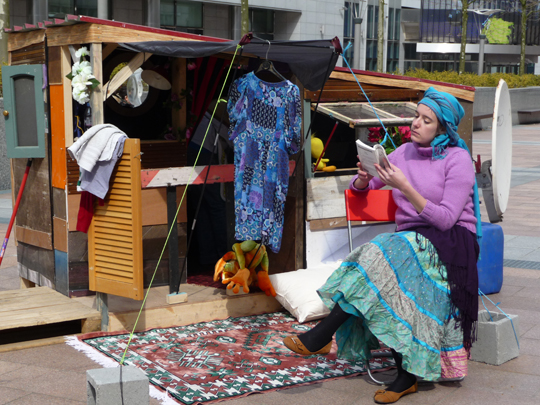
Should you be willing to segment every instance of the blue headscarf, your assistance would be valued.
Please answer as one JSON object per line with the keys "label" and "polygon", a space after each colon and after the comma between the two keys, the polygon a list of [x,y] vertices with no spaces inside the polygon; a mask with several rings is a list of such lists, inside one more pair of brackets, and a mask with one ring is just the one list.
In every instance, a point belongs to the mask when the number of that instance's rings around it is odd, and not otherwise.
{"label": "blue headscarf", "polygon": [[[424,104],[434,112],[440,123],[444,125],[447,132],[436,136],[431,143],[433,154],[433,159],[444,159],[447,154],[446,150],[448,146],[458,146],[470,152],[466,144],[460,137],[457,130],[459,124],[464,115],[464,109],[453,95],[445,92],[439,92],[431,86],[424,94],[424,98],[417,104]],[[476,230],[477,238],[479,241],[482,236],[480,209],[477,183],[475,177],[475,182],[473,187],[474,193],[473,197],[474,209],[474,214],[477,219]]]}

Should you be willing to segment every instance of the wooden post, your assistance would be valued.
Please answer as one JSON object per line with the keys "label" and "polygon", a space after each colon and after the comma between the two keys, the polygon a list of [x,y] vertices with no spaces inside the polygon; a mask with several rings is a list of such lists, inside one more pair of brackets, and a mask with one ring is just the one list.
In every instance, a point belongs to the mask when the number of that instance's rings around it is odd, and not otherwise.
{"label": "wooden post", "polygon": [[104,293],[97,292],[96,297],[96,308],[101,314],[101,331],[109,331],[109,323],[108,300],[108,295]]}
{"label": "wooden post", "polygon": [[73,125],[72,90],[71,81],[66,76],[71,70],[72,64],[70,51],[68,46],[63,46],[61,49],[61,67],[64,98],[64,117],[65,139],[65,144],[66,148],[71,146],[73,143]]}
{"label": "wooden post", "polygon": [[[90,98],[90,103],[92,114],[92,125],[104,124],[103,101],[104,99],[102,89],[103,78],[102,69],[102,43],[92,43],[90,52],[92,71],[95,77],[100,83],[92,92]],[[97,292],[96,297],[96,307],[101,314],[101,331],[108,331],[109,327],[108,298],[108,294]]]}
{"label": "wooden post", "polygon": [[[186,75],[186,59],[181,58],[177,58],[172,62],[171,76],[172,94],[176,94],[180,97],[181,92],[186,89],[187,82]],[[172,109],[172,124],[173,130],[179,129],[184,130],[186,129],[187,121],[187,104],[184,99],[182,106],[179,110]]]}
{"label": "wooden post", "polygon": [[[168,229],[172,229],[168,244],[169,254],[169,290],[170,294],[176,293],[181,282],[180,277],[179,252],[179,245],[177,223],[174,219],[177,210],[176,197],[177,195],[176,186],[169,186],[167,189],[167,207]],[[172,62],[171,73],[172,94],[180,95],[187,85],[187,66],[186,59],[182,58],[177,58]],[[175,131],[179,129],[185,132],[187,124],[187,104],[184,99],[182,106],[179,110],[172,109],[172,126]]]}
{"label": "wooden post", "polygon": [[102,43],[93,43],[91,46],[91,63],[93,75],[100,83],[92,92],[90,98],[90,104],[92,111],[92,125],[104,124],[103,101],[104,99],[102,89],[103,80],[102,69]]}
{"label": "wooden post", "polygon": [[176,199],[176,186],[169,186],[167,189],[167,207],[168,229],[172,229],[170,233],[168,245],[169,253],[169,290],[170,294],[177,292],[177,289],[180,283],[179,264],[178,232],[176,218],[175,217],[177,208]]}

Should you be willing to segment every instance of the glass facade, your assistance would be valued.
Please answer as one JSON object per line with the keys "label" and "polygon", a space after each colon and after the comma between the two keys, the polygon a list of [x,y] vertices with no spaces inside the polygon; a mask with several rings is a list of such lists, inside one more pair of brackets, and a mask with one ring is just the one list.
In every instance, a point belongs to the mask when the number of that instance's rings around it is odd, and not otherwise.
{"label": "glass facade", "polygon": [[250,23],[250,31],[252,31],[254,35],[260,38],[270,40],[274,40],[274,11],[265,9],[251,9],[251,7],[249,11]]}
{"label": "glass facade", "polygon": [[203,3],[199,2],[170,0],[161,0],[160,5],[160,16],[161,26],[165,28],[183,32],[198,34],[203,34]]}
{"label": "glass facade", "polygon": [[[479,43],[479,32],[497,31],[498,36],[503,35],[502,43],[517,45],[521,43],[521,3],[516,0],[499,0],[495,1],[476,1],[470,5],[469,9],[493,11],[491,13],[481,14],[468,10],[467,35],[467,43]],[[461,43],[461,36],[462,2],[457,0],[422,0],[421,5],[420,31],[421,37],[421,42],[446,43]],[[527,24],[526,45],[540,45],[540,30],[538,1],[529,3],[536,3],[531,9],[527,9],[527,13],[530,13]],[[506,29],[503,34],[500,29]],[[488,34],[488,44],[491,39]]]}
{"label": "glass facade", "polygon": [[387,72],[392,73],[397,71],[399,66],[400,36],[400,20],[401,10],[399,9],[389,8],[388,23],[388,32],[387,36],[388,40],[387,51]]}
{"label": "glass facade", "polygon": [[354,45],[355,25],[353,19],[360,15],[359,3],[355,3],[347,1],[345,2],[344,19],[344,33],[343,35],[344,39],[343,44],[344,50],[350,42],[352,44],[346,52],[345,56],[351,67],[353,66],[355,57],[353,49],[354,49]]}
{"label": "glass facade", "polygon": [[50,18],[62,18],[66,14],[84,15],[86,16],[97,17],[97,0],[48,0],[48,14]]}
{"label": "glass facade", "polygon": [[[398,70],[399,65],[400,45],[400,27],[401,9],[388,7],[388,30],[386,34],[387,44],[386,69],[387,73],[392,73]],[[367,10],[366,54],[366,70],[377,71],[378,34],[379,10],[379,5],[368,5]]]}

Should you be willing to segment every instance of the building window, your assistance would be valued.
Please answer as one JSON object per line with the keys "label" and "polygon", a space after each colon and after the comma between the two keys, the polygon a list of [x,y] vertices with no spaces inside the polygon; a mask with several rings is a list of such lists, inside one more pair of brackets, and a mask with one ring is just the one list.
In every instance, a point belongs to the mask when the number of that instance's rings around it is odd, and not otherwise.
{"label": "building window", "polygon": [[274,38],[274,10],[258,9],[253,9],[249,8],[249,15],[250,31],[256,36],[262,39],[273,40]]}
{"label": "building window", "polygon": [[[350,65],[353,66],[354,64],[354,59],[356,56],[353,51],[354,47],[355,25],[353,19],[361,15],[360,11],[360,4],[347,1],[345,2],[344,19],[344,48],[346,48],[350,42],[351,44],[345,55]],[[346,67],[345,61],[344,63],[344,67]]]}
{"label": "building window", "polygon": [[387,45],[387,67],[386,71],[390,73],[396,72],[399,66],[400,34],[400,22],[401,10],[399,9],[389,8],[388,22]]}
{"label": "building window", "polygon": [[366,70],[375,71],[377,70],[377,54],[378,46],[377,39],[378,21],[378,17],[379,7],[377,6],[369,5],[367,11],[367,15],[366,52]]}
{"label": "building window", "polygon": [[416,43],[403,43],[404,55],[404,72],[406,72],[410,69],[421,69],[420,55],[416,51]]}
{"label": "building window", "polygon": [[48,0],[48,14],[49,18],[63,18],[67,14],[82,15],[94,17],[97,17],[97,0]]}
{"label": "building window", "polygon": [[188,33],[201,34],[203,33],[203,3],[188,1],[166,0],[161,0],[160,7],[160,18],[161,26],[165,28]]}

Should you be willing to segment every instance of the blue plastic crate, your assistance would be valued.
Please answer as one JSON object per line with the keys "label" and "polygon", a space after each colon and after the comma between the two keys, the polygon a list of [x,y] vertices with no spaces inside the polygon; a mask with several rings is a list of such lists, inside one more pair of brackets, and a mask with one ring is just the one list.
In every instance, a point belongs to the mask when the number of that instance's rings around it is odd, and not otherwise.
{"label": "blue plastic crate", "polygon": [[504,243],[504,236],[501,226],[494,224],[482,222],[482,229],[483,235],[480,248],[481,248],[480,259],[478,262],[479,289],[485,294],[489,294],[498,293],[501,289],[503,281],[503,265]]}

